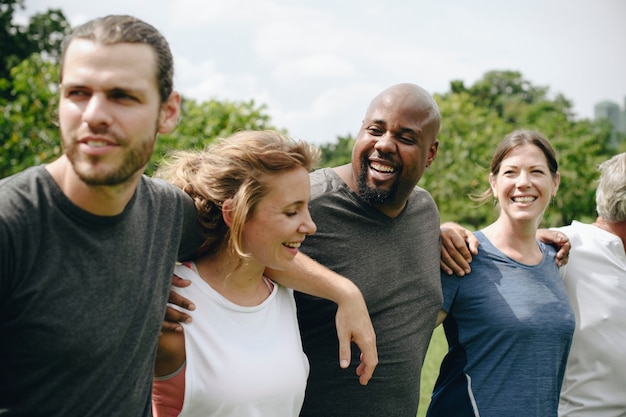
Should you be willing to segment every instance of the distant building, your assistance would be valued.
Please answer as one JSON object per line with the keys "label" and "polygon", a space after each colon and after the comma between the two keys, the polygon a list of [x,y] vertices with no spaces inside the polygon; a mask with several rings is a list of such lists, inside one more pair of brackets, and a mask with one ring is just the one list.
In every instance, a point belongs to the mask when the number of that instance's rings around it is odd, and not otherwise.
{"label": "distant building", "polygon": [[624,108],[620,109],[619,105],[610,101],[603,101],[595,105],[594,110],[594,118],[597,120],[602,118],[607,119],[610,121],[613,127],[611,139],[613,145],[617,145],[626,135],[626,98],[625,96],[624,104]]}

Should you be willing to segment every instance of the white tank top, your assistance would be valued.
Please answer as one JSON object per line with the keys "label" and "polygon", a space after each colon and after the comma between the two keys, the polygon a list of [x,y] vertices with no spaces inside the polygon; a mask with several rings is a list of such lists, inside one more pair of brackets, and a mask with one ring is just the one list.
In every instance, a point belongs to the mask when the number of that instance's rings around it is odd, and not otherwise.
{"label": "white tank top", "polygon": [[191,325],[184,324],[186,357],[185,392],[181,417],[205,416],[233,417],[251,416],[297,417],[302,406],[310,364],[302,349],[293,290],[275,284],[269,297],[259,306],[245,307],[234,304],[213,289],[193,270],[186,266],[177,266],[175,273],[182,278],[191,280],[192,284],[185,288],[175,288],[179,293],[193,301],[196,306]]}

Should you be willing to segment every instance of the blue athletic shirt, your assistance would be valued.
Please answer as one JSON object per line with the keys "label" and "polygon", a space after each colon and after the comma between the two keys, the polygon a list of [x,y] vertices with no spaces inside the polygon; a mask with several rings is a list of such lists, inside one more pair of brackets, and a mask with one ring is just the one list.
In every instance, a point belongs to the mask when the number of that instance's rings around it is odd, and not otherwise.
{"label": "blue athletic shirt", "polygon": [[463,278],[441,274],[444,299],[443,309],[449,313],[443,324],[450,349],[443,360],[427,414],[428,417],[473,416],[490,417],[531,416],[542,417],[557,416],[559,395],[575,324],[575,319],[554,259],[555,251],[552,247],[539,242],[544,259],[537,265],[528,265],[515,261],[493,246],[482,232],[475,232],[479,245],[479,251],[472,261],[472,272]]}

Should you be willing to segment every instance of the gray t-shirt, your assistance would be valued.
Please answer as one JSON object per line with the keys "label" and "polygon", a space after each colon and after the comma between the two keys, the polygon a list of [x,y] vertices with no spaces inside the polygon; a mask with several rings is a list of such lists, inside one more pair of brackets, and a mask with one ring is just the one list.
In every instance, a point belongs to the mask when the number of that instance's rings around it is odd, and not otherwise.
{"label": "gray t-shirt", "polygon": [[358,349],[354,348],[350,369],[341,370],[338,363],[338,345],[334,320],[336,305],[328,301],[297,293],[298,314],[305,352],[310,360],[311,368],[304,404],[301,416],[338,416],[415,417],[419,400],[419,384],[422,365],[442,300],[439,276],[440,245],[439,240],[439,215],[434,201],[426,191],[416,187],[402,213],[397,218],[389,218],[365,202],[344,183],[332,169],[322,169],[311,174],[312,199],[310,205],[311,215],[317,226],[317,232],[304,241],[301,250],[324,265],[354,281],[365,297],[377,337],[379,364],[368,386],[360,386],[354,371],[359,362]]}
{"label": "gray t-shirt", "polygon": [[68,200],[43,166],[38,166],[0,181],[0,358],[0,415],[40,416],[149,416],[151,412],[150,396],[154,358],[158,336],[163,318],[175,259],[190,256],[198,244],[197,216],[192,200],[177,188],[165,182],[142,177],[135,194],[123,213],[109,217],[97,216],[80,209]]}

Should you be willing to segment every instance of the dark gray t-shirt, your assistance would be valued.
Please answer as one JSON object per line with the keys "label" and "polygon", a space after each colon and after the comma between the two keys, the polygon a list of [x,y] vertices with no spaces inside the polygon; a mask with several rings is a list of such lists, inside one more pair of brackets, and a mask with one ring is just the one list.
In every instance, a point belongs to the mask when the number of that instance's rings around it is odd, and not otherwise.
{"label": "dark gray t-shirt", "polygon": [[149,416],[151,412],[150,397],[154,357],[175,260],[189,256],[198,244],[198,230],[195,208],[191,199],[177,188],[165,182],[142,177],[135,194],[123,213],[109,217],[97,216],[80,209],[68,200],[42,165],[0,181],[0,336],[0,415],[47,416]]}
{"label": "dark gray t-shirt", "polygon": [[338,416],[415,417],[419,400],[419,384],[422,365],[442,300],[439,273],[440,248],[439,215],[434,201],[426,191],[416,187],[402,213],[396,218],[389,218],[366,203],[344,183],[332,169],[322,169],[311,174],[312,199],[310,205],[311,215],[317,226],[317,232],[304,241],[301,250],[324,265],[354,281],[363,293],[376,331],[379,362],[372,379],[367,386],[360,386],[354,371],[359,362],[358,349],[354,349],[350,369],[341,370],[338,363],[338,345],[334,320],[336,305],[328,301],[297,293],[298,313],[304,349],[312,365],[301,416]]}

